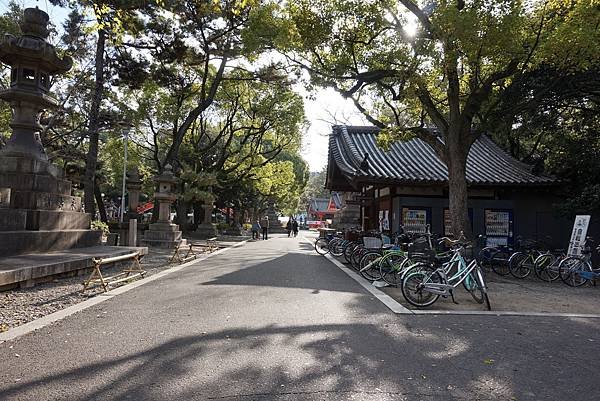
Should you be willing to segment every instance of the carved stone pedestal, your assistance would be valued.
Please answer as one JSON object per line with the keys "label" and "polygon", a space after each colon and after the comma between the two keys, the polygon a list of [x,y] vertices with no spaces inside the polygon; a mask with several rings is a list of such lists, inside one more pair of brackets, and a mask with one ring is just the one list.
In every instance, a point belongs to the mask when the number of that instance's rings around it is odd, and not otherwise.
{"label": "carved stone pedestal", "polygon": [[212,223],[212,213],[213,207],[212,203],[203,205],[204,212],[204,216],[203,221],[198,227],[195,232],[195,237],[206,239],[216,237],[218,234],[218,232],[215,224]]}

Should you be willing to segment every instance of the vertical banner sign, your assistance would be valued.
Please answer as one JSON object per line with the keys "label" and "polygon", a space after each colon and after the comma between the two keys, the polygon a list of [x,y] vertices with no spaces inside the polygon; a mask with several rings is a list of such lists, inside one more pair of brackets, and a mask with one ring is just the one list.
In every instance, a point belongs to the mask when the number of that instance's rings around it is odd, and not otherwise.
{"label": "vertical banner sign", "polygon": [[576,256],[581,255],[585,241],[590,220],[591,216],[589,215],[577,215],[575,220],[571,237],[568,250],[568,256]]}

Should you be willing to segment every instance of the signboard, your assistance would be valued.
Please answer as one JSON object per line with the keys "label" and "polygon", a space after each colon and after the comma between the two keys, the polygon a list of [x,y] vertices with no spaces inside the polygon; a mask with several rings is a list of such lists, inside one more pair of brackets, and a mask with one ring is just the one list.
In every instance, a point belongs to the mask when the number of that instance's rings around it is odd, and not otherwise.
{"label": "signboard", "polygon": [[574,224],[570,241],[568,251],[568,256],[576,256],[581,255],[585,242],[588,228],[591,217],[590,215],[577,215]]}

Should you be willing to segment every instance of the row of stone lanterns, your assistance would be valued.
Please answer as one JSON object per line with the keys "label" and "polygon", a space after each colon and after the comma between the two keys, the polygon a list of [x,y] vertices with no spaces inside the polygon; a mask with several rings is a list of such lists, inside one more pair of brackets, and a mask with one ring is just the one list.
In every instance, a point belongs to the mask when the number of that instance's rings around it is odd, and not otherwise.
{"label": "row of stone lanterns", "polygon": [[[172,223],[170,208],[172,204],[177,198],[174,192],[174,187],[178,180],[173,173],[172,166],[166,165],[162,174],[155,176],[154,180],[158,188],[154,195],[154,199],[159,205],[159,213],[157,222],[150,224],[148,230],[145,231],[144,237],[141,241],[144,245],[168,248],[174,248],[178,246],[185,245],[186,240],[182,238],[182,232],[177,224]],[[137,241],[136,237],[137,229],[137,211],[142,184],[139,174],[136,169],[129,173],[126,183],[129,195],[129,211],[128,215],[129,219],[129,229],[128,244],[135,245]],[[211,219],[213,206],[210,202],[209,204],[204,205],[204,218],[197,231],[198,236],[209,238],[216,235],[216,228]]]}

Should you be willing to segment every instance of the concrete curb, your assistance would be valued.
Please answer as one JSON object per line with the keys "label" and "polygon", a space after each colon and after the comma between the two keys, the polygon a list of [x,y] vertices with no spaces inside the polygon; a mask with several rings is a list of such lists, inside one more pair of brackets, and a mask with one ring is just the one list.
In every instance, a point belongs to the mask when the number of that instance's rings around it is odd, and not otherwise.
{"label": "concrete curb", "polygon": [[[394,313],[404,315],[452,315],[475,316],[512,316],[535,317],[554,317],[577,318],[587,318],[600,319],[600,314],[555,313],[547,312],[529,312],[507,311],[461,311],[439,310],[412,310],[405,307],[384,292],[371,285],[371,283],[347,267],[330,254],[325,254],[325,258],[335,265],[360,284],[364,288],[374,296]],[[312,245],[309,239],[303,238]]]}
{"label": "concrete curb", "polygon": [[5,332],[0,334],[0,343],[11,340],[49,325],[57,321],[110,299],[117,295],[121,294],[183,269],[196,263],[225,252],[232,249],[243,245],[250,240],[245,240],[232,245],[209,254],[203,255],[193,260],[183,264],[172,267],[150,276],[116,288],[79,303],[14,328],[12,328]]}
{"label": "concrete curb", "polygon": [[[393,298],[371,285],[371,283],[355,272],[345,266],[329,253],[323,256],[327,259],[359,284],[367,291],[381,302],[393,312],[397,314],[407,314],[412,315],[414,312],[405,307],[393,299]],[[304,241],[311,245],[315,245],[307,237],[303,236]]]}

